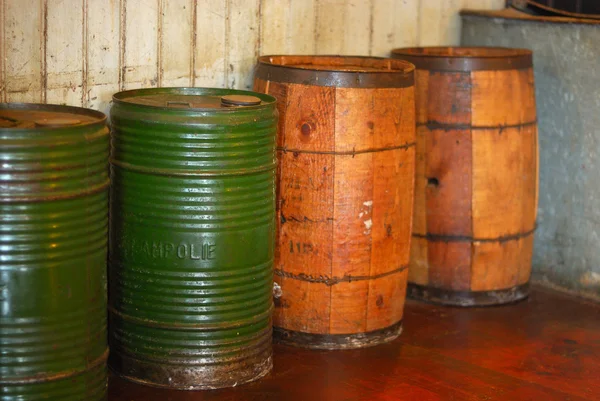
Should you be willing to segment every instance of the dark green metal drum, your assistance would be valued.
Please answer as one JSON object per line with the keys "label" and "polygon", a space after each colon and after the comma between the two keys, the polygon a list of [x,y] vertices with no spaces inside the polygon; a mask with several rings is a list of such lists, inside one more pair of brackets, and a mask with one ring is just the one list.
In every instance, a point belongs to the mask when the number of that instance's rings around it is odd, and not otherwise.
{"label": "dark green metal drum", "polygon": [[185,389],[203,389],[233,386],[254,380],[266,374],[272,367],[271,348],[272,281],[274,244],[274,204],[275,142],[277,115],[274,98],[267,95],[223,89],[164,88],[127,91],[116,94],[111,112],[113,135],[109,276],[111,367],[117,374],[134,381],[156,386]]}
{"label": "dark green metal drum", "polygon": [[106,252],[108,217],[108,167],[109,137],[103,113],[73,107],[23,104],[0,104],[0,295],[0,401],[43,400],[74,401],[106,399],[106,361],[108,354],[106,336]]}

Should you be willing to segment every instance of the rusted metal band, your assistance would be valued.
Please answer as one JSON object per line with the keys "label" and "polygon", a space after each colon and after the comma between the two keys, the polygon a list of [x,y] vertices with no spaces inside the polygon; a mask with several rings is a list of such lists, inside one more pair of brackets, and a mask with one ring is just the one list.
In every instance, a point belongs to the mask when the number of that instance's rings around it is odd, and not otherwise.
{"label": "rusted metal band", "polygon": [[55,195],[35,196],[4,197],[0,197],[0,203],[17,203],[29,202],[52,201],[64,200],[83,197],[91,195],[102,192],[108,189],[110,184],[110,180],[108,177],[104,182],[95,186],[92,186],[83,191],[72,193],[59,194]]}
{"label": "rusted metal band", "polygon": [[[391,69],[397,60],[374,57],[342,56],[261,56],[255,71],[255,78],[267,81],[317,86],[349,88],[402,88],[414,86],[414,66],[407,63],[397,64],[397,69]],[[361,65],[367,62],[374,62],[381,65],[380,69],[365,69],[361,72]],[[287,58],[293,58],[296,65],[292,64],[285,65]],[[344,66],[355,66],[356,70],[343,69]],[[310,68],[311,64],[324,68]]]}
{"label": "rusted metal band", "polygon": [[398,268],[388,272],[370,276],[357,276],[345,275],[342,277],[335,277],[323,276],[323,275],[316,277],[302,273],[296,274],[284,271],[280,269],[275,269],[273,273],[277,276],[290,279],[315,283],[321,283],[327,286],[332,286],[341,283],[346,282],[348,283],[358,281],[378,279],[384,277],[399,273],[407,269],[409,265],[403,265]]}
{"label": "rusted metal band", "polygon": [[412,298],[433,303],[440,304],[466,307],[475,306],[488,306],[511,303],[524,299],[529,295],[530,289],[530,282],[510,288],[490,291],[455,291],[444,289],[425,286],[412,283],[408,283],[407,291],[407,295]]}
{"label": "rusted metal band", "polygon": [[413,233],[413,237],[426,239],[433,242],[481,242],[486,243],[497,242],[501,243],[520,239],[529,236],[533,234],[537,228],[537,223],[532,230],[525,232],[518,233],[492,238],[478,238],[470,236],[452,235],[444,235],[429,233],[425,234]]}
{"label": "rusted metal band", "polygon": [[43,375],[43,374],[20,378],[19,377],[11,378],[0,377],[0,385],[9,384],[8,385],[47,382],[65,379],[85,373],[97,367],[106,363],[109,353],[108,347],[103,354],[98,358],[89,363],[84,369],[74,369],[51,375]]}
{"label": "rusted metal band", "polygon": [[394,150],[403,149],[407,149],[416,146],[416,142],[412,142],[401,145],[396,146],[373,149],[368,149],[348,151],[315,151],[295,149],[290,149],[286,147],[277,147],[277,150],[286,153],[317,154],[330,155],[345,155],[354,156],[359,154],[370,153],[374,153]]}
{"label": "rusted metal band", "polygon": [[417,47],[413,48],[403,48],[393,49],[391,53],[393,58],[405,60],[415,65],[417,69],[436,71],[444,71],[465,72],[487,70],[514,70],[532,68],[533,64],[532,59],[532,51],[525,49],[518,49],[495,47]]}
{"label": "rusted metal band", "polygon": [[111,305],[108,306],[108,312],[120,318],[120,319],[140,325],[155,328],[159,328],[175,330],[184,330],[207,331],[221,330],[252,325],[261,321],[270,319],[273,311],[273,305],[271,304],[268,310],[262,313],[247,319],[218,323],[191,323],[169,322],[162,322],[149,319],[144,319],[131,316],[123,313],[117,310]]}
{"label": "rusted metal band", "polygon": [[417,127],[421,127],[425,126],[430,130],[482,130],[499,129],[501,130],[515,128],[521,128],[531,126],[536,126],[538,123],[537,119],[535,120],[518,124],[510,124],[490,126],[476,126],[468,124],[455,124],[443,123],[435,121],[429,121],[425,123],[417,123]]}
{"label": "rusted metal band", "polygon": [[111,158],[110,160],[110,164],[125,170],[146,174],[167,176],[204,177],[211,177],[234,176],[248,175],[270,171],[275,171],[277,164],[276,159],[271,165],[259,166],[255,168],[250,168],[231,170],[209,170],[205,171],[197,170],[169,169],[153,168],[151,167],[139,166],[124,162]]}
{"label": "rusted metal band", "polygon": [[351,349],[369,347],[389,342],[397,338],[402,333],[402,319],[389,327],[368,332],[351,334],[327,334],[309,333],[291,330],[279,327],[273,327],[273,333],[275,342],[285,344],[314,349]]}
{"label": "rusted metal band", "polygon": [[232,387],[256,380],[266,375],[272,368],[272,331],[270,326],[259,343],[249,344],[247,348],[237,351],[238,360],[232,361],[215,361],[211,363],[189,360],[184,363],[174,363],[169,359],[163,359],[159,361],[142,360],[135,357],[117,352],[111,352],[109,366],[114,373],[130,381],[152,387],[185,390],[208,390],[226,387]]}

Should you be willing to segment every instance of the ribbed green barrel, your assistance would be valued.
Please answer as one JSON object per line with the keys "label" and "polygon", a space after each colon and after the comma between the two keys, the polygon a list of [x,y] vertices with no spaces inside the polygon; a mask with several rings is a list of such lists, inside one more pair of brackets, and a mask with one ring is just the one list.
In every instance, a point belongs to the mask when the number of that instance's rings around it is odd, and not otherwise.
{"label": "ribbed green barrel", "polygon": [[109,254],[111,368],[128,379],[156,386],[187,389],[227,387],[257,379],[271,370],[272,267],[274,248],[274,200],[275,140],[277,117],[274,98],[266,95],[232,90],[188,88],[172,89],[164,88],[127,91],[115,95],[111,115],[113,134],[110,249]]}
{"label": "ribbed green barrel", "polygon": [[0,308],[0,401],[44,400],[77,401],[106,399],[106,361],[108,354],[106,335],[106,271],[108,212],[108,166],[109,138],[105,115],[101,113],[74,107],[24,104],[0,104]]}

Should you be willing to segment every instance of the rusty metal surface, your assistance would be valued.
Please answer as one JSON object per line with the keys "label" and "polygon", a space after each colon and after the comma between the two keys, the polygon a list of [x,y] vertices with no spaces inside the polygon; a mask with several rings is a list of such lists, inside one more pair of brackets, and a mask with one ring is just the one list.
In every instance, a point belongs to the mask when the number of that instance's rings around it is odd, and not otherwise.
{"label": "rusty metal surface", "polygon": [[530,284],[528,283],[510,288],[493,291],[454,291],[408,283],[407,294],[411,298],[434,303],[454,306],[471,307],[489,306],[513,303],[524,299],[529,296],[530,288]]}
{"label": "rusty metal surface", "polygon": [[84,109],[52,105],[2,104],[0,108],[0,161],[2,168],[0,178],[0,247],[2,251],[0,259],[0,400],[101,400],[106,398],[106,361],[108,354],[106,339],[106,284],[108,153],[108,133],[104,114]]}
{"label": "rusty metal surface", "polygon": [[[185,389],[203,389],[233,386],[257,379],[271,370],[271,329],[275,202],[274,195],[276,112],[275,99],[271,96],[242,91],[191,88],[167,89],[162,88],[116,93],[111,115],[113,133],[110,252],[109,263],[110,269],[111,369],[130,380],[155,386]],[[221,105],[222,98],[231,94],[260,98],[260,104],[247,106]],[[176,102],[184,107],[171,107]]]}
{"label": "rusty metal surface", "polygon": [[352,88],[399,88],[414,86],[414,66],[405,62],[383,58],[371,57],[343,56],[294,56],[272,55],[259,57],[258,63],[254,77],[267,81],[294,83],[309,85]]}
{"label": "rusty metal surface", "polygon": [[402,333],[402,320],[388,327],[369,332],[350,334],[320,334],[299,332],[278,327],[273,328],[274,339],[277,343],[305,348],[329,350],[338,350],[364,348],[378,345],[390,342],[397,338]]}
{"label": "rusty metal surface", "polygon": [[410,48],[403,48],[393,49],[391,55],[395,58],[405,60],[415,65],[417,69],[422,69],[440,71],[463,71],[467,72],[481,70],[502,70],[523,69],[532,67],[532,51],[525,49],[508,48],[496,47],[414,47]]}

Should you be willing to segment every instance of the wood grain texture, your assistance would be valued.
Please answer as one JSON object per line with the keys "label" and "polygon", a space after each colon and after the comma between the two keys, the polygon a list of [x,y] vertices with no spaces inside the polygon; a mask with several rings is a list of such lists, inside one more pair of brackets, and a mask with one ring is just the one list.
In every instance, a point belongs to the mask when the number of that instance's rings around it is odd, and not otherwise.
{"label": "wood grain texture", "polygon": [[531,68],[520,70],[498,71],[472,71],[472,125],[478,127],[486,127],[514,125],[536,122],[535,98],[531,95],[533,91],[533,72]]}
{"label": "wood grain texture", "polygon": [[[250,89],[252,86],[252,77],[250,73],[256,62],[256,58],[260,55],[260,0],[228,0],[229,4],[229,14],[226,28],[228,33],[225,51],[228,53],[225,67],[227,79],[226,83],[227,87],[231,88]],[[209,36],[204,40],[210,40]]]}
{"label": "wood grain texture", "polygon": [[389,327],[402,319],[412,227],[415,146],[414,87],[365,89],[317,86],[267,81],[256,79],[254,89],[278,96],[280,112],[278,190],[278,234],[276,256],[276,282],[281,288],[281,295],[276,303],[275,326],[288,330],[316,334],[341,335],[371,332]]}
{"label": "wood grain texture", "polygon": [[[169,87],[179,87],[192,86],[191,78],[192,74],[192,59],[194,51],[193,46],[193,35],[192,37],[194,0],[174,0],[164,1],[161,2],[162,10],[162,27],[159,38],[160,60],[160,73],[161,79],[160,86]],[[179,46],[172,46],[175,42]]]}
{"label": "wood grain texture", "polygon": [[0,99],[8,101],[55,102],[107,111],[113,93],[119,90],[155,86],[191,86],[248,88],[251,84],[253,66],[257,55],[278,53],[289,54],[325,54],[329,53],[388,56],[391,48],[402,46],[457,44],[459,35],[458,12],[461,8],[489,9],[500,8],[503,0],[411,0],[407,1],[385,0],[117,0],[1,0],[0,29],[3,33],[0,37]]}
{"label": "wood grain texture", "polygon": [[[417,70],[417,153],[414,234],[409,276],[409,283],[459,294],[490,291],[507,290],[527,283],[531,269],[531,258],[537,209],[538,189],[538,153],[534,87],[532,72],[532,68],[516,70],[494,70],[463,72],[448,72]],[[502,303],[511,299],[498,299],[488,301]]]}
{"label": "wood grain texture", "polygon": [[119,80],[120,72],[119,63],[120,11],[119,2],[114,1],[110,2],[86,0],[87,4],[86,39],[87,43],[85,55],[87,66],[87,90],[84,96],[84,107],[92,108],[107,113],[110,107],[111,96],[119,90]]}
{"label": "wood grain texture", "polygon": [[375,0],[372,0],[372,24],[371,45],[370,54],[374,56],[389,56],[390,49],[401,46],[411,46],[418,42],[419,5],[419,1],[376,0]]}
{"label": "wood grain texture", "polygon": [[227,80],[229,68],[229,61],[228,43],[231,33],[228,21],[231,5],[229,0],[220,1],[208,0],[196,0],[195,20],[195,47],[192,56],[194,60],[194,74],[192,86],[209,87],[227,87]]}
{"label": "wood grain texture", "polygon": [[[84,9],[85,3],[81,0],[73,3],[71,7],[65,7],[62,0],[46,0],[46,15],[46,76],[46,103],[82,105],[83,59],[83,47],[85,32],[85,25],[65,23],[65,21],[72,18],[77,21],[82,21],[84,17]],[[67,37],[69,42],[64,42]]]}
{"label": "wood grain texture", "polygon": [[37,0],[29,0],[19,1],[4,0],[3,8],[4,34],[1,40],[5,50],[5,59],[2,65],[5,70],[4,75],[6,81],[0,85],[5,91],[5,99],[10,102],[44,102],[42,91],[45,96],[45,88],[42,90],[45,71],[43,66],[45,61],[44,17],[45,11],[44,4]]}
{"label": "wood grain texture", "polygon": [[122,78],[124,89],[155,87],[159,85],[159,51],[158,40],[160,32],[159,22],[160,6],[161,0],[122,0],[124,9],[122,32],[126,40],[121,44],[123,53]]}
{"label": "wood grain texture", "polygon": [[533,400],[564,401],[599,400],[600,389],[600,306],[559,294],[534,288],[528,301],[502,308],[440,308],[435,305],[408,300],[406,304],[404,332],[395,342],[367,349],[342,352],[320,352],[274,344],[274,372],[257,382],[229,389],[201,392],[170,391],[134,384],[112,376],[109,382],[109,401],[251,401],[294,401],[317,400],[384,401],[408,400],[439,401],[444,400],[479,401],[529,401]]}

